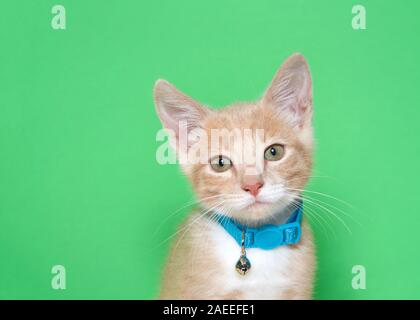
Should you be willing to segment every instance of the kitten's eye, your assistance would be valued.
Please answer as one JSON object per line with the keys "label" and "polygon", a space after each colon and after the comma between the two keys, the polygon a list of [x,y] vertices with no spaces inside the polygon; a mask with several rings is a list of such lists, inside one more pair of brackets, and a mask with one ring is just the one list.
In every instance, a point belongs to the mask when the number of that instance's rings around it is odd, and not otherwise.
{"label": "kitten's eye", "polygon": [[266,149],[264,153],[264,158],[269,161],[275,161],[279,160],[283,157],[284,153],[284,146],[279,144],[273,144]]}
{"label": "kitten's eye", "polygon": [[224,156],[220,155],[215,157],[210,160],[210,165],[214,171],[218,172],[222,172],[227,171],[230,167],[231,169],[232,164],[231,160]]}

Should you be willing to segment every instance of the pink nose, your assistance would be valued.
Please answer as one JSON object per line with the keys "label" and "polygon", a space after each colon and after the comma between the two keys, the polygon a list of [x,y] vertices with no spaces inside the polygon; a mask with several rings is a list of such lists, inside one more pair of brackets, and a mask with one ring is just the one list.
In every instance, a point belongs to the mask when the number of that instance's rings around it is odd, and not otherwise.
{"label": "pink nose", "polygon": [[250,193],[255,197],[256,197],[259,192],[259,191],[263,185],[262,183],[258,182],[254,184],[251,184],[243,186],[243,190],[244,190]]}

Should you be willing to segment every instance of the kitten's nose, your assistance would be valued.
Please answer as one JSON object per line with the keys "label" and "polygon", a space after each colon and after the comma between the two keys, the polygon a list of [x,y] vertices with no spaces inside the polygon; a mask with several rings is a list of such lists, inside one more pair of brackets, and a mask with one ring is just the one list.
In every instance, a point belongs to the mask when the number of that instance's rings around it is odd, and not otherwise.
{"label": "kitten's nose", "polygon": [[244,188],[242,189],[250,193],[255,197],[256,197],[259,192],[259,191],[263,185],[263,183],[257,182],[257,183],[245,185],[241,188]]}

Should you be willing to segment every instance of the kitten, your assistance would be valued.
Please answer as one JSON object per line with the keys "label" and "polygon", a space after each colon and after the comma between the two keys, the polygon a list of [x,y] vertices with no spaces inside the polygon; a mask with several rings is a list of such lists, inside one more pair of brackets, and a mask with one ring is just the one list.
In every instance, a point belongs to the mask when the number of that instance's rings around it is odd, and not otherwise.
{"label": "kitten", "polygon": [[[192,137],[188,136],[185,150],[179,149],[182,129],[189,134],[198,128],[212,137],[212,130],[217,129],[227,132],[249,129],[252,133],[245,142],[232,141],[232,137],[221,137],[223,141],[218,147],[208,146],[209,140],[202,139],[195,143],[210,155],[204,161],[193,162],[183,161],[182,168],[192,185],[200,206],[197,210],[191,213],[179,230],[166,265],[160,299],[310,299],[312,295],[315,261],[312,234],[305,217],[302,222],[300,240],[297,244],[281,245],[269,250],[258,248],[244,248],[252,268],[245,275],[238,273],[235,266],[242,251],[241,244],[220,223],[228,218],[244,228],[258,228],[266,226],[284,224],[300,205],[299,195],[311,174],[313,146],[312,123],[312,82],[308,66],[302,54],[293,54],[280,68],[262,98],[255,103],[238,103],[219,110],[209,109],[180,92],[165,80],[158,80],[155,85],[154,96],[157,113],[164,127],[174,133],[172,142],[180,158],[193,147]],[[248,155],[255,152],[255,161],[241,161],[241,151]]]}

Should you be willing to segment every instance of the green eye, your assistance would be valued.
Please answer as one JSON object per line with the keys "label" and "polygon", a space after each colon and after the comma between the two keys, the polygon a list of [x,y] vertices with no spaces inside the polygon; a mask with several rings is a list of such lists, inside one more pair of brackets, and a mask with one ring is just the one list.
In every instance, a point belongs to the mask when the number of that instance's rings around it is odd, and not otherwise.
{"label": "green eye", "polygon": [[283,157],[284,153],[284,146],[279,144],[273,144],[266,149],[264,153],[264,158],[269,161],[277,161],[281,159]]}
{"label": "green eye", "polygon": [[219,172],[223,172],[228,170],[232,165],[232,163],[229,158],[228,158],[224,156],[220,155],[215,157],[210,160],[210,165],[214,171]]}

